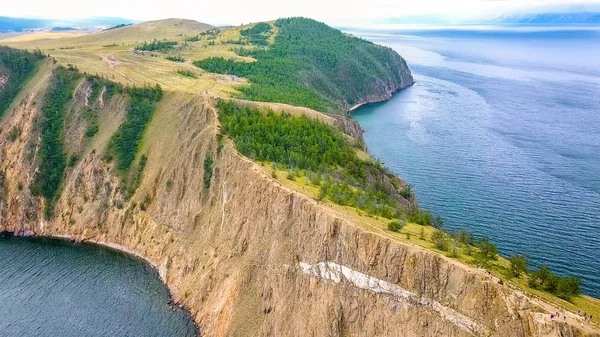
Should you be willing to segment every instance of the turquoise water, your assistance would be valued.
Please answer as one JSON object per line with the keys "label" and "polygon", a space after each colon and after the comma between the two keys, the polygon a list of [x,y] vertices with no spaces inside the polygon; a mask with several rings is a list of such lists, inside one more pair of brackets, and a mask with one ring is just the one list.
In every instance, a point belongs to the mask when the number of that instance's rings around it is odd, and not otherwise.
{"label": "turquoise water", "polygon": [[520,253],[529,253],[532,268],[544,264],[560,274],[578,276],[586,293],[600,297],[600,56],[600,33],[596,30],[523,31],[516,29],[496,30],[474,30],[402,31],[381,33],[363,32],[358,34],[377,43],[388,45],[405,57],[415,76],[415,86],[399,93],[390,101],[361,108],[352,114],[365,130],[366,143],[370,152],[413,186],[421,206],[447,219],[447,230],[466,229],[478,235],[489,235],[504,256]]}
{"label": "turquoise water", "polygon": [[0,236],[0,336],[14,337],[23,336],[140,336],[197,336],[197,330],[190,316],[184,311],[169,305],[169,295],[155,270],[144,262],[114,250],[92,245],[76,244],[54,239],[4,237]]}

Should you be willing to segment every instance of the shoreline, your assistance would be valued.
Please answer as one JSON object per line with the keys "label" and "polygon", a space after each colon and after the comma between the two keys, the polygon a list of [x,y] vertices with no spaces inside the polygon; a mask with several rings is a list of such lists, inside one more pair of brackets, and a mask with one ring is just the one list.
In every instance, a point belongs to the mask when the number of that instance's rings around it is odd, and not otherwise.
{"label": "shoreline", "polygon": [[68,241],[73,243],[77,243],[93,245],[99,246],[105,248],[109,248],[114,250],[137,258],[142,260],[151,266],[158,272],[162,282],[166,285],[166,280],[164,280],[159,270],[160,266],[153,261],[150,260],[139,253],[119,244],[118,244],[90,239],[78,240],[73,238],[73,236],[64,234],[53,234],[49,235],[34,235],[33,237],[49,238],[56,239],[60,239]]}
{"label": "shoreline", "polygon": [[412,80],[414,81],[410,84],[404,87],[399,88],[394,91],[390,93],[388,93],[389,97],[381,99],[376,100],[372,100],[356,104],[348,109],[346,112],[347,115],[349,115],[354,111],[364,106],[371,104],[386,102],[394,98],[393,97],[393,96],[400,92],[413,86],[416,82],[416,81]]}
{"label": "shoreline", "polygon": [[160,281],[167,291],[167,304],[173,309],[178,309],[183,311],[188,315],[196,330],[197,334],[196,336],[201,336],[201,331],[197,321],[189,308],[175,300],[175,299],[168,285],[166,278],[162,275],[159,265],[139,253],[119,244],[90,239],[78,240],[67,234],[48,234],[19,235],[9,231],[2,231],[0,234],[21,238],[43,238],[64,241],[73,244],[80,244],[99,247],[115,251],[127,255],[132,258],[136,259],[150,266],[158,275]]}

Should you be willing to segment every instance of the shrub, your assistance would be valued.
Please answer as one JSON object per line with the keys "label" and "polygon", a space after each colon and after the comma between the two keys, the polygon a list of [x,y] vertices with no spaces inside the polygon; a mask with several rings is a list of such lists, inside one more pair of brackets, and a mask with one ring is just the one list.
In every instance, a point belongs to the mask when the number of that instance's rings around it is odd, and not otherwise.
{"label": "shrub", "polygon": [[292,180],[292,181],[296,180],[296,175],[291,169],[287,174],[287,178],[288,180]]}
{"label": "shrub", "polygon": [[387,227],[388,229],[389,230],[393,232],[400,232],[401,230],[404,226],[404,224],[399,221],[391,221],[393,222],[389,222]]}
{"label": "shrub", "polygon": [[560,298],[570,301],[572,297],[576,296],[580,294],[580,286],[579,288],[580,283],[579,279],[575,277],[561,277],[558,281],[556,292],[556,295]]}
{"label": "shrub", "polygon": [[143,51],[158,51],[165,52],[171,49],[178,44],[176,41],[170,41],[166,40],[162,41],[157,41],[156,39],[149,43],[147,42],[143,42],[143,44],[135,46],[134,50]]}
{"label": "shrub", "polygon": [[436,230],[432,233],[431,239],[434,244],[435,248],[436,248],[443,251],[448,251],[449,247],[448,240],[446,236],[442,231]]}
{"label": "shrub", "polygon": [[188,37],[184,38],[185,42],[196,42],[200,41],[200,36],[198,35],[190,37]]}
{"label": "shrub", "polygon": [[514,255],[516,256],[511,256],[509,260],[510,262],[510,276],[517,277],[518,277],[523,273],[527,273],[527,269],[528,257],[525,255]]}
{"label": "shrub", "polygon": [[462,244],[466,246],[473,245],[474,243],[474,239],[472,235],[466,231],[462,230],[464,231],[459,231],[456,235],[456,239]]}
{"label": "shrub", "polygon": [[409,220],[414,223],[425,226],[428,226],[432,224],[432,220],[431,215],[428,211],[420,210],[418,209],[413,211],[411,215]]}
{"label": "shrub", "polygon": [[478,245],[483,262],[486,263],[492,260],[497,260],[497,249],[496,245],[491,243],[488,236],[484,236],[479,242]]}
{"label": "shrub", "polygon": [[166,59],[174,62],[181,63],[185,62],[185,59],[180,56],[170,55],[171,56],[167,56]]}
{"label": "shrub", "polygon": [[20,136],[22,132],[22,131],[20,127],[12,127],[9,133],[9,141],[12,142],[16,141]]}
{"label": "shrub", "polygon": [[437,229],[442,229],[445,222],[445,220],[440,216],[435,216],[431,221],[431,225]]}
{"label": "shrub", "polygon": [[212,158],[208,153],[204,161],[204,186],[206,189],[210,188],[213,172],[213,160]]}
{"label": "shrub", "polygon": [[180,69],[176,72],[179,74],[186,77],[193,78],[197,78],[197,75],[191,71],[182,69]]}
{"label": "shrub", "polygon": [[99,130],[98,120],[93,120],[90,126],[86,129],[85,136],[89,138],[93,137]]}
{"label": "shrub", "polygon": [[406,185],[402,187],[399,191],[400,195],[404,197],[405,199],[409,199],[413,197],[412,185],[406,184]]}
{"label": "shrub", "polygon": [[570,301],[575,296],[580,295],[580,282],[578,278],[574,277],[560,277],[551,272],[549,268],[545,266],[541,266],[538,270],[531,273],[528,283],[530,287],[537,289],[541,289],[551,293],[565,300]]}

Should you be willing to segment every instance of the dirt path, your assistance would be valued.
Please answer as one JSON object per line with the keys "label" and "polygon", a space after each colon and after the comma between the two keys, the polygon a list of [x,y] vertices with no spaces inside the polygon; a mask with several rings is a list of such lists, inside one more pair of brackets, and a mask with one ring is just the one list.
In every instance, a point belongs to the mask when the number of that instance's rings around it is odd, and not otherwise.
{"label": "dirt path", "polygon": [[107,63],[107,66],[112,70],[116,72],[128,80],[134,83],[138,82],[129,77],[125,74],[117,69],[116,70],[116,66],[123,66],[127,64],[116,59],[116,54],[112,53],[107,55],[101,54],[97,55],[101,58],[103,62]]}
{"label": "dirt path", "polygon": [[115,68],[115,66],[121,65],[125,65],[126,64],[116,59],[116,55],[113,53],[111,54],[106,55],[102,54],[97,55],[100,56],[102,60],[103,61],[108,64],[109,68],[112,70],[116,69]]}

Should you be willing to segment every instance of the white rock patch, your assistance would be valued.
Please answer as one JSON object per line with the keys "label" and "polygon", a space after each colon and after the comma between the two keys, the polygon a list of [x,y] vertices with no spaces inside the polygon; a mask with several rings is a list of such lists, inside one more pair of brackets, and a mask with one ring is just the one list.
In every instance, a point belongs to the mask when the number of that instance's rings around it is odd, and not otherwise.
{"label": "white rock patch", "polygon": [[432,299],[422,297],[399,286],[363,273],[357,271],[345,266],[332,262],[321,262],[314,264],[300,262],[298,265],[302,272],[309,275],[338,284],[345,281],[360,289],[391,296],[396,300],[410,305],[425,307],[438,313],[442,319],[451,322],[461,329],[470,333],[477,335],[487,334],[487,329],[469,318],[453,309],[447,307]]}

